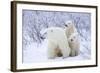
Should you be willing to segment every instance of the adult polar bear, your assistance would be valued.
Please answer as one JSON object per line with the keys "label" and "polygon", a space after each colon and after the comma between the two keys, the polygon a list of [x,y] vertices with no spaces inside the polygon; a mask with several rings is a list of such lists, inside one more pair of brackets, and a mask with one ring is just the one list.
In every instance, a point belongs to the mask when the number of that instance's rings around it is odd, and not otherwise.
{"label": "adult polar bear", "polygon": [[58,53],[61,53],[64,59],[65,58],[69,56],[71,51],[69,46],[68,41],[66,36],[65,31],[63,28],[57,27],[51,27],[47,29],[47,34],[48,46],[47,55],[48,53],[48,58],[53,58],[57,57]]}

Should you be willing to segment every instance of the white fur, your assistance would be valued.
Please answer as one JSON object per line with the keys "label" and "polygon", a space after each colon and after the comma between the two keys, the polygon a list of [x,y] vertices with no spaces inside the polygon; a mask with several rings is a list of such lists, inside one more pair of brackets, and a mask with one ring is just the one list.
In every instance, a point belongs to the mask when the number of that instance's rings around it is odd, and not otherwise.
{"label": "white fur", "polygon": [[[68,39],[69,45],[71,49],[71,54],[69,55],[74,56],[78,55],[80,46],[79,38],[78,37],[78,33],[74,23],[72,21],[68,21],[66,22],[65,23],[66,27],[65,28],[66,35]],[[71,41],[72,40],[74,41]]]}
{"label": "white fur", "polygon": [[52,28],[48,28],[47,32],[48,46],[48,50],[47,55],[48,53],[48,58],[55,58],[57,55],[57,48],[59,53],[60,52],[61,52],[63,57],[64,58],[68,57],[70,54],[70,50],[67,37],[66,36],[64,29],[57,27],[50,27]]}
{"label": "white fur", "polygon": [[77,31],[75,25],[72,21],[69,21],[65,22],[65,25],[67,25],[67,27],[65,27],[66,36],[69,38],[71,34],[76,33],[77,33]]}
{"label": "white fur", "polygon": [[71,53],[70,56],[77,56],[79,53],[80,44],[79,40],[78,35],[77,33],[75,33],[71,34],[71,35],[68,39],[69,45],[71,49]]}

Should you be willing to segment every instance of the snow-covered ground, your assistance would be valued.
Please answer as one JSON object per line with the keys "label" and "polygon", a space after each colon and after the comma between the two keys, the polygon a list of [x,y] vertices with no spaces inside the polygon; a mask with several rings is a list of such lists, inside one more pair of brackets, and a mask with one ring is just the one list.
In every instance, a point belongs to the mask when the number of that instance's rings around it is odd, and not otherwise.
{"label": "snow-covered ground", "polygon": [[74,57],[70,57],[63,59],[62,57],[58,57],[54,59],[48,59],[47,56],[47,40],[44,40],[41,44],[31,43],[30,45],[26,46],[26,48],[23,52],[23,63],[29,63],[42,62],[55,61],[60,61],[64,60],[69,61],[79,60],[83,60],[90,59],[91,53],[90,55],[90,51],[87,50],[86,47],[83,46],[89,43],[88,41],[87,43],[83,40],[82,39],[83,42],[81,44],[80,51],[79,55]]}

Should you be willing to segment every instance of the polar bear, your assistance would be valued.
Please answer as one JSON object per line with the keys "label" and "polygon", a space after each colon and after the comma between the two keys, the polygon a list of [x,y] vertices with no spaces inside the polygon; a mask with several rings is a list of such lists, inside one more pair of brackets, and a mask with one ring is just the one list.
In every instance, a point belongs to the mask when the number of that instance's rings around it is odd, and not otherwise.
{"label": "polar bear", "polygon": [[70,20],[70,21],[65,22],[65,29],[66,35],[68,39],[69,47],[71,48],[71,52],[70,56],[77,56],[78,55],[80,46],[79,37],[77,30],[74,23]]}
{"label": "polar bear", "polygon": [[66,36],[69,38],[72,33],[78,33],[76,29],[75,24],[70,20],[68,21],[66,21],[65,24],[65,28]]}
{"label": "polar bear", "polygon": [[69,46],[71,49],[70,57],[71,56],[77,56],[79,53],[80,44],[79,40],[78,35],[77,33],[73,33],[73,35],[72,33],[68,39]]}
{"label": "polar bear", "polygon": [[70,46],[69,48],[68,40],[66,36],[66,34],[63,28],[57,27],[51,27],[47,29],[47,34],[48,46],[47,55],[48,53],[48,58],[52,59],[56,57],[60,54],[62,54],[63,58],[65,58],[69,56],[71,51]]}

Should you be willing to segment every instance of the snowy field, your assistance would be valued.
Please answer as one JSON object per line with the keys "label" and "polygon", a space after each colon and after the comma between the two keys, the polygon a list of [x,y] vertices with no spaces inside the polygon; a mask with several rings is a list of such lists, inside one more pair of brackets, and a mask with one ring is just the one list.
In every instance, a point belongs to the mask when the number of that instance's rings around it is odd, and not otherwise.
{"label": "snowy field", "polygon": [[[91,21],[90,17],[91,19],[91,14],[87,13],[82,13],[66,12],[57,12],[41,11],[35,11],[27,10],[23,10],[23,37],[22,35],[23,41],[22,39],[23,43],[22,42],[23,46],[23,63],[28,63],[41,62],[56,61],[60,61],[64,60],[69,61],[80,60],[84,60],[91,59]],[[76,25],[75,25],[79,34],[80,38],[79,36],[80,42],[80,50],[79,55],[74,57],[70,57],[63,59],[62,57],[58,57],[54,59],[48,59],[47,56],[47,41],[46,39],[44,40],[40,38],[41,36],[40,32],[42,32],[40,31],[49,27],[54,26],[63,28],[65,20],[66,21],[68,20],[73,20]]]}
{"label": "snowy field", "polygon": [[29,48],[26,50],[24,50],[24,55],[23,53],[24,58],[22,59],[24,59],[24,63],[28,63],[37,62],[42,62],[55,61],[60,61],[64,60],[68,61],[71,60],[69,61],[79,60],[83,60],[90,59],[90,55],[88,50],[83,46],[82,45],[82,44],[85,45],[85,43],[82,43],[81,46],[79,55],[74,57],[69,57],[64,59],[61,57],[57,57],[54,59],[48,59],[47,56],[47,41],[45,41],[47,40],[43,41],[41,45],[37,45],[36,43],[32,43],[25,48]]}

